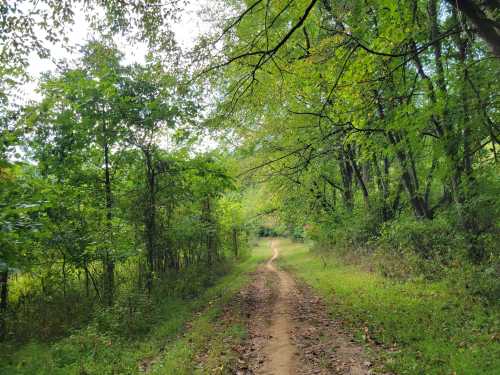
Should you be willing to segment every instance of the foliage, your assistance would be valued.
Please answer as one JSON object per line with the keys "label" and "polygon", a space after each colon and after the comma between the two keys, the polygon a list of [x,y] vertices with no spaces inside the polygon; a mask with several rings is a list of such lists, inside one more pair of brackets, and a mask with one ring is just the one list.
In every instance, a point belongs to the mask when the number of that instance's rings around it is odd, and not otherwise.
{"label": "foliage", "polygon": [[[11,165],[2,180],[2,248],[0,257],[7,276],[4,291],[9,287],[9,278],[19,277],[29,282],[22,290],[2,298],[2,332],[21,340],[33,337],[49,338],[60,335],[88,321],[95,311],[102,310],[101,316],[118,317],[118,321],[126,322],[121,309],[125,300],[148,305],[147,296],[156,293],[154,285],[169,278],[174,290],[180,292],[195,291],[212,283],[218,273],[214,270],[227,256],[245,254],[247,236],[242,205],[237,204],[238,194],[220,153],[193,154],[189,152],[196,135],[190,131],[197,126],[196,91],[185,86],[179,72],[166,70],[157,63],[129,66],[123,64],[121,54],[110,41],[90,41],[82,50],[82,56],[74,68],[65,68],[53,75],[47,75],[41,85],[42,100],[27,107],[19,121],[24,130],[22,141],[26,147],[25,160]],[[141,331],[140,322],[134,323],[135,315],[119,328]],[[195,276],[195,283],[181,282],[180,272]],[[74,301],[82,298],[86,307],[78,309]],[[208,266],[209,271],[201,278],[197,273]],[[58,306],[62,307],[59,314],[50,315]]]}
{"label": "foliage", "polygon": [[[436,278],[442,276],[452,264],[467,262],[487,268],[498,258],[499,216],[497,195],[499,187],[498,172],[498,103],[495,99],[498,83],[485,78],[498,72],[498,60],[491,55],[491,46],[484,43],[473,21],[465,22],[452,3],[440,0],[395,2],[391,1],[342,2],[341,1],[230,2],[237,16],[228,18],[222,14],[215,22],[223,31],[223,53],[214,57],[207,68],[218,88],[226,95],[213,114],[214,121],[236,133],[242,144],[238,151],[245,157],[242,173],[266,184],[276,202],[281,222],[289,227],[289,233],[301,232],[301,228],[322,247],[334,249],[338,252],[381,253],[381,257],[408,272]],[[385,273],[398,275],[398,270],[386,268]],[[399,262],[402,253],[408,262]]]}
{"label": "foliage", "polygon": [[[314,240],[316,247],[346,258],[363,258],[395,282],[355,271],[350,277],[340,263],[320,271],[317,260],[303,254],[292,259],[307,261],[302,270],[319,289],[333,288],[343,301],[339,312],[370,323],[381,341],[405,346],[394,367],[402,372],[454,370],[469,373],[492,364],[480,345],[497,350],[486,338],[496,316],[485,309],[495,310],[499,294],[500,204],[498,109],[498,43],[492,2],[433,0],[322,1],[314,0],[255,1],[213,0],[206,11],[214,24],[189,54],[181,54],[169,22],[180,18],[184,1],[78,1],[26,0],[0,4],[0,338],[9,344],[35,339],[23,349],[49,364],[43,372],[127,372],[138,363],[126,338],[158,337],[150,331],[162,316],[168,317],[162,329],[171,336],[195,309],[179,299],[187,296],[206,302],[199,292],[217,283],[234,260],[243,260],[255,236],[287,235],[298,241]],[[45,74],[38,86],[41,99],[21,107],[16,89],[25,77],[31,52],[49,58],[50,46],[70,47],[66,32],[75,19],[75,6],[84,6],[96,38],[84,42],[75,61],[59,61],[57,71]],[[191,340],[200,346],[212,332],[213,314],[199,320],[198,334],[178,342],[163,363],[174,371],[193,373]],[[113,38],[119,33],[129,41],[146,41],[148,51],[144,64],[126,64]],[[80,330],[45,351],[36,340],[67,336],[72,329]],[[44,367],[38,362],[19,367],[28,372]],[[471,345],[461,361],[463,342]],[[387,312],[394,306],[404,317]]]}
{"label": "foliage", "polygon": [[[11,343],[0,344],[0,374],[82,374],[141,373],[142,366],[148,366],[153,373],[186,374],[194,374],[196,364],[195,355],[207,346],[212,346],[215,351],[224,345],[226,335],[232,335],[235,339],[245,333],[237,322],[219,333],[216,324],[224,307],[248,280],[248,275],[267,255],[268,247],[262,247],[250,257],[246,257],[244,261],[225,270],[224,275],[217,278],[210,287],[199,282],[195,296],[183,293],[179,290],[175,290],[176,285],[189,285],[199,277],[203,279],[207,274],[201,273],[180,276],[174,283],[166,282],[162,285],[164,289],[152,298],[141,294],[126,293],[113,308],[96,311],[88,326],[71,332],[69,336],[49,344],[34,341],[20,347]],[[234,360],[234,358],[221,358],[218,350],[214,359],[217,363]],[[185,327],[189,323],[191,327],[187,332]]]}
{"label": "foliage", "polygon": [[373,341],[384,344],[387,349],[384,360],[388,369],[400,374],[413,374],[417,373],[434,374],[450,373],[483,374],[493,374],[498,367],[499,349],[498,338],[495,333],[498,329],[498,310],[487,308],[465,292],[461,285],[457,285],[456,281],[462,278],[454,275],[452,284],[448,285],[443,282],[424,282],[420,280],[412,280],[403,282],[391,280],[362,269],[358,266],[347,265],[334,255],[322,253],[322,258],[308,251],[307,246],[282,240],[280,247],[284,256],[282,261],[285,266],[291,268],[306,282],[314,287],[324,298],[332,312],[343,320],[348,327],[356,332],[358,340],[368,342]]}

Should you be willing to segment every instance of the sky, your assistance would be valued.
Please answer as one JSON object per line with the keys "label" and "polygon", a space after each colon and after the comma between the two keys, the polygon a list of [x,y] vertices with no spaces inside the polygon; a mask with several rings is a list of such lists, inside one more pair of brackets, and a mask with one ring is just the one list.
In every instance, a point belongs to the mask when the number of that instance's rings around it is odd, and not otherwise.
{"label": "sky", "polygon": [[[172,25],[177,41],[182,48],[187,49],[193,47],[198,36],[209,30],[210,26],[208,22],[204,21],[200,13],[202,9],[210,0],[192,0],[185,6],[180,18],[179,22]],[[76,57],[77,53],[68,52],[68,50],[58,45],[49,46],[51,59],[41,59],[34,52],[30,57],[27,71],[33,80],[23,85],[20,90],[20,94],[21,102],[26,102],[32,100],[36,100],[40,98],[36,92],[37,82],[42,73],[55,70],[56,66],[54,62],[63,59],[70,59]],[[76,46],[84,44],[86,40],[92,38],[93,34],[91,27],[85,18],[85,11],[80,7],[74,9],[74,23],[67,34],[69,41],[69,45]],[[139,43],[132,45],[122,37],[116,37],[115,41],[124,54],[126,64],[137,63],[144,62],[144,58],[147,50],[145,44]]]}
{"label": "sky", "polygon": [[[38,81],[42,73],[57,70],[54,61],[65,59],[72,59],[78,57],[78,48],[73,53],[58,45],[49,45],[50,59],[42,59],[35,53],[31,53],[27,70],[32,80],[17,88],[16,98],[14,101],[21,105],[31,101],[37,101],[42,98],[37,92]],[[211,23],[204,21],[202,14],[202,8],[208,4],[211,0],[192,0],[185,6],[178,22],[171,26],[176,36],[177,42],[185,51],[193,47],[198,36],[208,31]],[[74,13],[74,23],[68,31],[68,45],[73,46],[82,45],[94,35],[89,23],[85,18],[85,11],[81,8],[75,8]],[[115,41],[120,49],[124,54],[124,63],[127,64],[144,62],[147,50],[145,42],[132,45],[123,37],[116,37]],[[197,152],[209,151],[217,147],[217,143],[214,138],[207,134],[198,141],[193,147]],[[167,147],[169,142],[166,137],[160,142],[163,147]],[[17,153],[23,153],[17,149]]]}

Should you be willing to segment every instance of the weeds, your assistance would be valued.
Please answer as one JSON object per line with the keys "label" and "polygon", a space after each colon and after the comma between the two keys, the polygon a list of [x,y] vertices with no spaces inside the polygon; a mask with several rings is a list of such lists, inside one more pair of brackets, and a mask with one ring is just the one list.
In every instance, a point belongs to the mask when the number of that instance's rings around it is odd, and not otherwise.
{"label": "weeds", "polygon": [[334,255],[328,256],[328,267],[324,267],[324,260],[310,252],[307,246],[282,240],[282,263],[293,270],[297,275],[323,295],[333,315],[355,331],[360,340],[366,339],[383,344],[385,348],[387,368],[400,374],[496,374],[500,366],[500,346],[498,334],[500,319],[500,312],[496,306],[487,306],[455,285],[454,287],[445,280],[439,281],[430,281],[423,279],[402,281],[392,280],[372,272],[367,272],[354,265],[346,265]]}

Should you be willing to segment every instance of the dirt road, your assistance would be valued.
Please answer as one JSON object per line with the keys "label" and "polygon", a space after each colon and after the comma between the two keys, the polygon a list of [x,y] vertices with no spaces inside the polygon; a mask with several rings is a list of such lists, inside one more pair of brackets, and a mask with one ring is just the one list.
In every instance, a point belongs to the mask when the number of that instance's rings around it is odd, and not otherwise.
{"label": "dirt road", "polygon": [[272,315],[271,324],[268,329],[269,333],[269,340],[264,349],[264,354],[267,359],[258,373],[265,374],[282,375],[295,374],[297,366],[297,351],[292,338],[294,328],[292,322],[292,311],[295,294],[295,284],[291,277],[286,273],[282,271],[278,271],[272,262],[279,256],[279,252],[277,242],[273,241],[271,247],[273,252],[272,256],[266,265],[266,269],[270,272],[277,274],[278,278],[279,286],[277,298],[274,304]]}
{"label": "dirt road", "polygon": [[372,363],[361,345],[354,342],[349,334],[343,331],[341,322],[331,319],[323,302],[311,292],[309,288],[295,281],[289,273],[276,267],[275,261],[279,256],[279,240],[272,240],[270,246],[273,255],[268,262],[255,273],[252,284],[241,292],[244,310],[247,314],[249,337],[240,351],[239,368],[235,370],[237,374],[276,375],[341,374],[363,375],[372,374]]}

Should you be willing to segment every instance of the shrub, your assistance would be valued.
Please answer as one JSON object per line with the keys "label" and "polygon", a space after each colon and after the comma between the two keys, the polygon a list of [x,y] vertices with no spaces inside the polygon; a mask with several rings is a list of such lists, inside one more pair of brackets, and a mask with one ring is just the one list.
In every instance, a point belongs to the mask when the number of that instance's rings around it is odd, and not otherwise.
{"label": "shrub", "polygon": [[370,244],[376,239],[380,229],[380,219],[377,210],[369,211],[357,210],[353,212],[339,212],[329,217],[317,224],[310,224],[306,226],[306,238],[314,241],[316,250],[325,249],[333,251],[340,255],[345,255],[350,252],[354,251],[358,253],[369,253],[371,250]]}
{"label": "shrub", "polygon": [[402,272],[393,267],[400,267],[404,272],[421,275],[429,279],[434,279],[442,277],[447,267],[452,266],[454,259],[464,257],[465,242],[459,232],[443,217],[438,217],[433,220],[419,220],[412,217],[400,217],[400,218],[384,224],[377,242],[377,262],[384,273],[393,276],[405,276]]}

